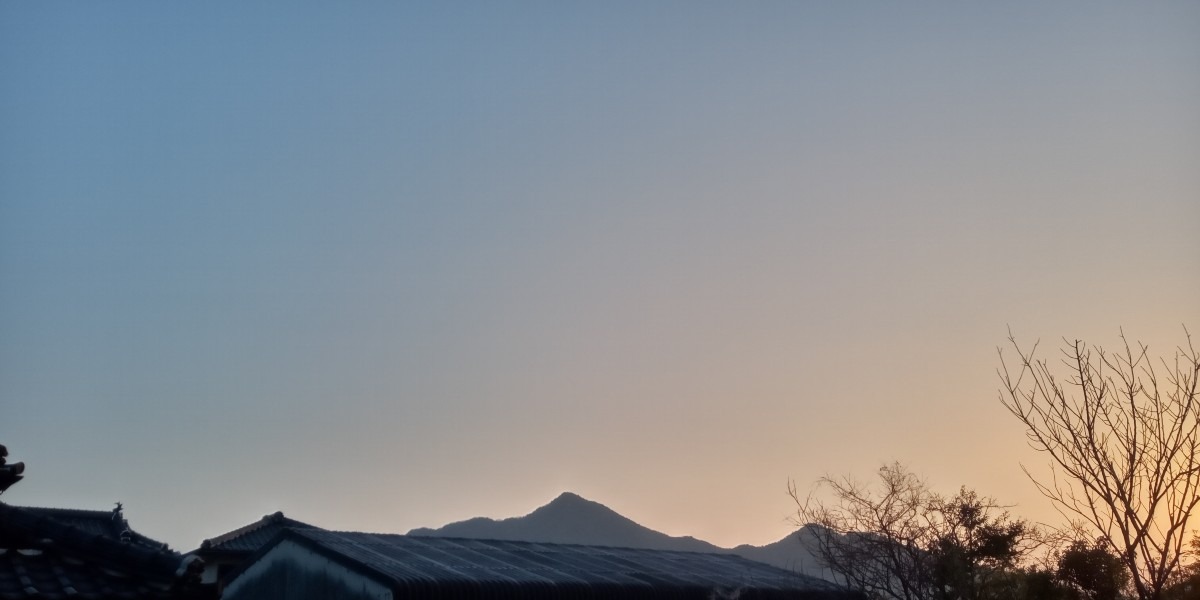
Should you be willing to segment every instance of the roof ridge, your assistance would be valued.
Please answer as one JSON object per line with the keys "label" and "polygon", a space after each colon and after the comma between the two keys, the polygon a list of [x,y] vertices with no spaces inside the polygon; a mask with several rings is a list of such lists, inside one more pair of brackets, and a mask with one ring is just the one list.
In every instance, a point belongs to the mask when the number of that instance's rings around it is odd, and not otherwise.
{"label": "roof ridge", "polygon": [[52,512],[64,514],[68,514],[82,516],[89,516],[102,517],[111,519],[113,512],[112,510],[98,510],[54,507],[38,506],[27,506],[15,507],[13,508],[20,508],[26,510]]}
{"label": "roof ridge", "polygon": [[[40,516],[44,516],[53,519],[85,518],[103,522],[112,537],[119,539],[130,538],[130,540],[151,548],[169,550],[168,544],[154,539],[133,529],[119,506],[111,511],[68,508],[23,506],[18,508]],[[65,522],[63,524],[74,527],[71,523]]]}
{"label": "roof ridge", "polygon": [[234,540],[272,524],[280,524],[290,527],[297,527],[319,529],[315,526],[285,516],[281,510],[274,513],[265,515],[261,519],[225,533],[202,541],[200,549],[209,549],[224,543]]}

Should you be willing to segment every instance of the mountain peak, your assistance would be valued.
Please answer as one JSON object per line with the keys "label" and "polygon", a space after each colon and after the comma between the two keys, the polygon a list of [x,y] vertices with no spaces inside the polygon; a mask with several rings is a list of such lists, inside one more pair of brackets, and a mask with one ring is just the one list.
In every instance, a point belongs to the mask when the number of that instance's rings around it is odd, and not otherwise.
{"label": "mountain peak", "polygon": [[599,502],[589,500],[571,492],[563,492],[547,504],[524,516],[497,520],[485,518],[452,523],[438,529],[414,529],[409,534],[454,537],[517,540],[544,542],[708,552],[720,552],[720,548],[693,538],[675,538],[640,525]]}
{"label": "mountain peak", "polygon": [[571,492],[564,492],[549,503],[536,509],[526,517],[539,521],[551,521],[574,525],[580,522],[605,523],[605,526],[611,526],[617,523],[635,524],[601,503],[589,500]]}
{"label": "mountain peak", "polygon": [[573,502],[587,502],[587,500],[579,495],[569,491],[564,491],[552,501],[550,504]]}
{"label": "mountain peak", "polygon": [[557,509],[585,510],[600,508],[608,508],[598,502],[592,501],[572,492],[564,491],[549,503],[543,506],[538,510],[550,508]]}

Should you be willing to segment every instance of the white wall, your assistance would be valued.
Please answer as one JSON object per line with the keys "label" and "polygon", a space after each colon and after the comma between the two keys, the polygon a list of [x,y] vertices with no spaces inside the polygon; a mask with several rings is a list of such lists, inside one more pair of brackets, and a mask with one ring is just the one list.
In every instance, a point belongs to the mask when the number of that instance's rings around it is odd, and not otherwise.
{"label": "white wall", "polygon": [[[263,598],[262,588],[267,587],[271,590],[271,597],[290,600],[314,596],[315,589],[303,589],[316,580],[324,586],[344,587],[359,597],[377,600],[392,600],[391,590],[377,582],[291,540],[283,540],[226,586],[222,597],[227,600],[237,600],[243,596],[247,598]],[[276,579],[280,581],[264,581],[265,578]]]}

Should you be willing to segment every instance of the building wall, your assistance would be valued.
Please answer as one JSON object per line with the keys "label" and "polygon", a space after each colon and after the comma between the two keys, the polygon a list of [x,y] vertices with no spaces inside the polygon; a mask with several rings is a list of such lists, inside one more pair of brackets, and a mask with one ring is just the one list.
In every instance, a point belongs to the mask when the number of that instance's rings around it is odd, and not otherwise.
{"label": "building wall", "polygon": [[290,540],[284,540],[275,546],[266,554],[227,585],[223,594],[224,600],[324,600],[332,598],[351,600],[392,600],[392,595],[388,588],[309,549]]}

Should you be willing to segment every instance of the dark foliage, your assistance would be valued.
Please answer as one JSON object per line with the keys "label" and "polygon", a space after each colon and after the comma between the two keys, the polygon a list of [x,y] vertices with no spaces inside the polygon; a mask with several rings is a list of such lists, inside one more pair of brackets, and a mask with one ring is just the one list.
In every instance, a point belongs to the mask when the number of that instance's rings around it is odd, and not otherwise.
{"label": "dark foliage", "polygon": [[1077,592],[1086,600],[1119,600],[1129,586],[1130,574],[1121,559],[1109,550],[1109,545],[1100,540],[1092,544],[1082,541],[1076,541],[1060,556],[1057,574],[1060,580]]}

